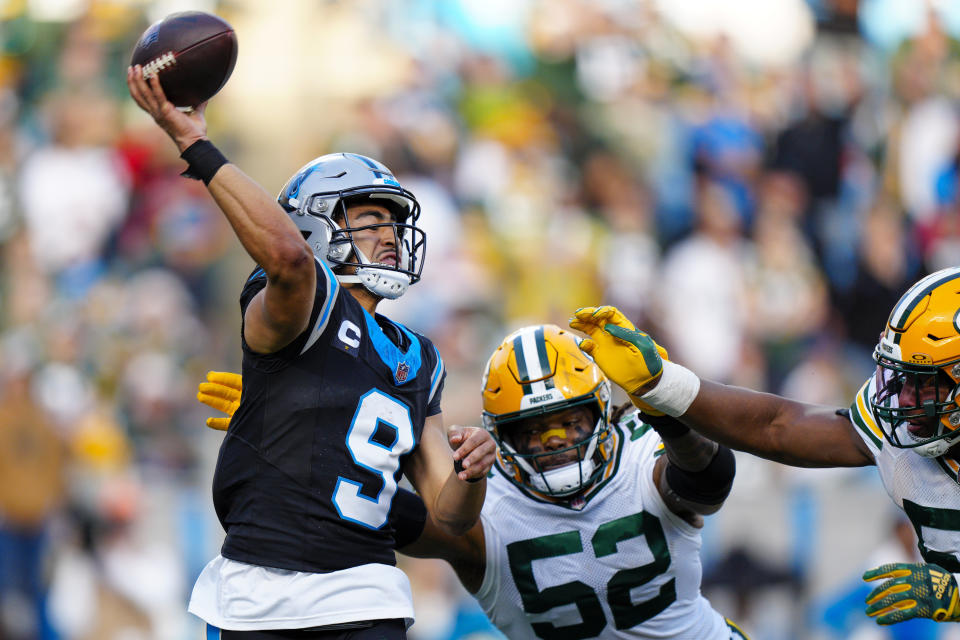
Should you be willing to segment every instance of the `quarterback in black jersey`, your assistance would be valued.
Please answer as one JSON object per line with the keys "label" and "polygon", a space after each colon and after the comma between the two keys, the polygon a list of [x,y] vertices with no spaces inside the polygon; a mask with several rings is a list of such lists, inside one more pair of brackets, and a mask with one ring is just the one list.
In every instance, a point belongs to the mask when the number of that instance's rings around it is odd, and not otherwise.
{"label": "quarterback in black jersey", "polygon": [[398,297],[421,276],[426,238],[417,224],[420,205],[381,162],[348,152],[323,156],[302,167],[283,188],[277,202],[219,152],[206,137],[203,104],[189,112],[179,111],[165,97],[155,74],[146,80],[140,67],[129,68],[126,80],[133,98],[175,142],[189,166],[185,174],[203,181],[257,266],[241,292],[244,393],[220,451],[214,481],[214,506],[227,535],[220,554],[205,567],[194,588],[189,609],[209,624],[208,637],[287,638],[293,629],[297,638],[403,638],[413,615],[409,581],[395,565],[392,509],[401,474],[415,486],[433,520],[451,535],[463,534],[477,521],[486,490],[485,477],[494,460],[495,445],[487,432],[478,428],[445,430],[439,407],[445,368],[430,340],[375,312],[380,299]]}

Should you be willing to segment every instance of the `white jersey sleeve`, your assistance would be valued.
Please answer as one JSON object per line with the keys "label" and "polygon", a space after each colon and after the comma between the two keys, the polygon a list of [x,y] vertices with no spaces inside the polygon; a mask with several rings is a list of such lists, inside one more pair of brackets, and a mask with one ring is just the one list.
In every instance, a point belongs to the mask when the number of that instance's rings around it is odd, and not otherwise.
{"label": "white jersey sleeve", "polygon": [[871,376],[861,387],[857,393],[850,407],[850,418],[856,431],[864,441],[875,459],[876,459],[884,445],[884,436],[876,421],[871,408],[871,401],[874,391],[875,378]]}

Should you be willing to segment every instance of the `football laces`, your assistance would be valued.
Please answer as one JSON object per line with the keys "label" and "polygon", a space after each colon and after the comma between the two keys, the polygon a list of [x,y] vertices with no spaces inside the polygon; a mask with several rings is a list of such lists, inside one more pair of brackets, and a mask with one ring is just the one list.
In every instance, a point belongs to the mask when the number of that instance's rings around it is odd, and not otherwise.
{"label": "football laces", "polygon": [[177,63],[176,62],[176,58],[173,52],[167,52],[147,63],[142,68],[143,78],[148,79],[162,70]]}

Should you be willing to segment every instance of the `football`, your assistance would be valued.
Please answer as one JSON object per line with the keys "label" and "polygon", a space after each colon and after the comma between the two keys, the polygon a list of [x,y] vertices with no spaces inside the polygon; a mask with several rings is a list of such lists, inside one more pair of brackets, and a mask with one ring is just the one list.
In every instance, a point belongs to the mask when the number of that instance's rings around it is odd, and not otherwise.
{"label": "football", "polygon": [[130,65],[141,65],[145,78],[157,74],[167,99],[178,107],[194,107],[214,96],[226,83],[234,68],[238,50],[236,34],[228,23],[215,15],[199,11],[188,11],[171,14],[147,28],[135,45]]}

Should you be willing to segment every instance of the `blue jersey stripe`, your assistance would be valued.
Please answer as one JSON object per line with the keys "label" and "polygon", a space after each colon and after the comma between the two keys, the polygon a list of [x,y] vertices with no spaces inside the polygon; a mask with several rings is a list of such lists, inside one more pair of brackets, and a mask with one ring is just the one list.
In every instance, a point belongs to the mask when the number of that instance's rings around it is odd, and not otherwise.
{"label": "blue jersey stripe", "polygon": [[339,293],[340,287],[335,275],[327,264],[322,260],[315,257],[316,261],[320,264],[326,276],[326,297],[318,317],[317,322],[311,334],[300,353],[305,353],[316,342],[320,335],[324,332],[337,299]]}
{"label": "blue jersey stripe", "polygon": [[432,345],[437,359],[437,364],[434,369],[431,380],[431,385],[428,402],[432,402],[438,388],[444,371],[444,364],[435,345]]}

